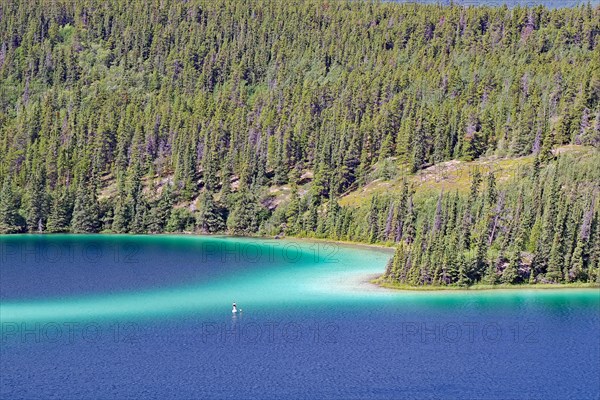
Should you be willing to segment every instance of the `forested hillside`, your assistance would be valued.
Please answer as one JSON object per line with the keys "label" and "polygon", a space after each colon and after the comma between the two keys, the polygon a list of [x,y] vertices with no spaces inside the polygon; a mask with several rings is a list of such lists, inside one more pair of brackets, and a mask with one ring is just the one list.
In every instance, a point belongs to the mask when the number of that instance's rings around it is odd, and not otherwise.
{"label": "forested hillside", "polygon": [[[468,284],[478,282],[575,281],[600,279],[599,173],[600,121],[600,7],[583,6],[571,9],[442,6],[352,1],[300,0],[200,0],[180,1],[100,0],[0,1],[0,233],[33,232],[89,232],[144,233],[181,232],[307,235],[364,242],[400,244],[386,277],[408,284]],[[410,175],[448,160],[475,161],[485,157],[531,159],[519,173],[497,182],[493,171],[471,171],[470,190],[449,186],[442,191],[415,191]],[[402,190],[344,205],[343,197],[358,193],[375,179],[390,180],[407,177]],[[551,149],[567,144],[581,146],[586,152],[558,157]]]}
{"label": "forested hillside", "polygon": [[380,213],[378,235],[391,235],[399,242],[394,259],[389,263],[385,276],[389,281],[412,285],[467,285],[479,282],[488,284],[536,282],[550,283],[584,281],[600,283],[600,215],[599,211],[600,155],[596,151],[583,157],[564,155],[542,166],[539,159],[517,171],[515,176],[501,184],[493,169],[486,171],[476,168],[472,170],[469,190],[440,191],[437,196],[430,194],[418,202],[412,200],[416,197],[409,185],[400,195],[378,202],[390,213],[385,225]]}

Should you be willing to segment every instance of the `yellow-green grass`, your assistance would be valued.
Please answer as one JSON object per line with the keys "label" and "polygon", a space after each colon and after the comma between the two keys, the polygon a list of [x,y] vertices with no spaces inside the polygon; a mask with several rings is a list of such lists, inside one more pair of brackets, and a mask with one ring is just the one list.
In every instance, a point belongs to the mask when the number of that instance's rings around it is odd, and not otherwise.
{"label": "yellow-green grass", "polygon": [[[473,172],[478,170],[483,174],[493,171],[499,185],[510,183],[520,176],[522,171],[533,163],[535,157],[531,155],[523,157],[512,158],[492,157],[486,157],[471,161],[453,160],[437,164],[412,174],[406,172],[407,168],[403,164],[398,165],[399,174],[390,180],[377,179],[358,189],[342,197],[339,201],[340,205],[357,207],[370,201],[373,195],[400,194],[405,179],[411,184],[415,191],[415,198],[424,197],[444,191],[468,192],[470,186]],[[594,150],[584,146],[570,145],[557,148],[552,152],[556,154],[569,153],[581,158]],[[381,167],[378,162],[374,169]]]}

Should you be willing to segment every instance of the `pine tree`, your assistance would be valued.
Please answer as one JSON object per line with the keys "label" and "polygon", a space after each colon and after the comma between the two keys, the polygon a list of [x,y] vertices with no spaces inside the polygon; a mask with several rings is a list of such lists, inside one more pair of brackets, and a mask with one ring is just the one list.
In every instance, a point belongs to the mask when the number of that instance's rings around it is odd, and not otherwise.
{"label": "pine tree", "polygon": [[470,280],[467,273],[468,269],[468,263],[463,253],[461,252],[458,257],[457,263],[458,265],[458,275],[457,284],[460,286],[466,286],[470,284]]}
{"label": "pine tree", "polygon": [[34,176],[28,190],[27,219],[27,225],[30,232],[41,232],[45,229],[47,210],[47,201],[44,178],[46,176],[39,170]]}
{"label": "pine tree", "polygon": [[214,200],[213,196],[209,191],[205,190],[201,194],[198,200],[199,204],[198,211],[196,215],[196,224],[199,230],[204,233],[213,233],[225,230],[225,222],[222,209]]}
{"label": "pine tree", "polygon": [[148,220],[148,231],[151,233],[160,233],[164,231],[169,220],[173,204],[171,185],[167,183],[163,186],[160,197],[154,206],[150,209]]}
{"label": "pine tree", "polygon": [[405,220],[404,225],[403,235],[402,236],[405,242],[409,244],[413,243],[415,236],[416,213],[415,210],[412,196],[409,196],[407,200],[408,205],[407,207]]}
{"label": "pine tree", "polygon": [[546,278],[554,282],[560,282],[563,278],[562,274],[563,256],[562,242],[561,240],[562,236],[561,232],[556,232],[554,237],[550,254],[548,266],[546,276]]}
{"label": "pine tree", "polygon": [[124,175],[119,175],[117,178],[117,194],[114,200],[114,206],[112,227],[112,231],[116,233],[125,233],[129,231],[129,226],[131,219],[131,206],[132,206],[128,200],[126,192]]}
{"label": "pine tree", "polygon": [[374,243],[379,240],[380,229],[378,221],[378,200],[376,196],[372,196],[370,203],[370,207],[368,217],[369,242]]}
{"label": "pine tree", "polygon": [[79,186],[76,196],[71,225],[72,232],[77,233],[95,233],[99,232],[100,228],[99,212],[98,205],[94,188],[86,182],[82,182]]}
{"label": "pine tree", "polygon": [[541,228],[541,235],[536,250],[536,265],[540,271],[546,271],[548,264],[548,257],[551,252],[552,242],[554,237],[558,205],[560,198],[559,199],[558,165],[554,168],[550,191],[543,216],[543,220]]}
{"label": "pine tree", "polygon": [[19,200],[13,191],[11,182],[7,179],[5,179],[0,194],[0,233],[6,234],[7,233],[18,233],[24,231],[24,223],[23,219],[18,212],[19,204]]}
{"label": "pine tree", "polygon": [[237,195],[235,205],[231,212],[227,221],[227,228],[234,234],[249,234],[257,230],[260,223],[260,211],[253,193],[247,188],[242,188],[240,192]]}
{"label": "pine tree", "polygon": [[145,224],[147,208],[146,200],[143,194],[142,181],[143,172],[139,162],[135,162],[132,166],[129,171],[127,196],[125,200],[126,207],[130,214],[129,227],[129,231],[133,233],[143,233],[147,230]]}
{"label": "pine tree", "polygon": [[512,284],[516,283],[519,278],[518,268],[519,266],[519,256],[518,252],[514,252],[510,259],[508,264],[502,273],[501,279],[503,283],[508,284]]}
{"label": "pine tree", "polygon": [[573,253],[573,256],[571,262],[571,266],[566,277],[565,278],[570,282],[584,279],[584,250],[585,244],[582,240],[578,240],[577,245]]}
{"label": "pine tree", "polygon": [[567,215],[566,209],[563,208],[557,218],[557,224],[550,252],[546,276],[546,278],[554,282],[559,282],[563,280],[562,272],[562,268],[564,260],[563,254],[564,254],[563,238]]}
{"label": "pine tree", "polygon": [[53,233],[64,232],[68,232],[71,220],[73,209],[73,202],[70,194],[67,189],[63,189],[60,193],[55,193],[52,203],[50,214],[49,213],[47,224],[47,232]]}

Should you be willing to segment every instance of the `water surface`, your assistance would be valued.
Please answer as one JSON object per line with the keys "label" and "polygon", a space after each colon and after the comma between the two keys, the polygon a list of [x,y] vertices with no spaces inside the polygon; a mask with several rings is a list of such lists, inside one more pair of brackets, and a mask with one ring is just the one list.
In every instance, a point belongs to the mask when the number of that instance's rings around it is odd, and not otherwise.
{"label": "water surface", "polygon": [[[455,292],[397,292],[376,288],[365,282],[367,276],[382,272],[390,253],[384,250],[303,241],[181,236],[0,236],[0,320],[2,324],[0,398],[249,398],[465,398],[504,399],[508,398],[591,399],[600,397],[600,292],[596,290]],[[231,301],[237,301],[244,313],[231,316]]]}

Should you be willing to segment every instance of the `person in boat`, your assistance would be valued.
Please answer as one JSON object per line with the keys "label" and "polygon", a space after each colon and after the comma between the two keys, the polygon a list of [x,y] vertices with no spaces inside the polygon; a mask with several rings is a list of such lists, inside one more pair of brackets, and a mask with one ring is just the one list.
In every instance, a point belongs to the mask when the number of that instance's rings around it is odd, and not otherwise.
{"label": "person in boat", "polygon": [[237,306],[235,302],[233,302],[232,309],[232,313],[237,313],[238,311]]}

